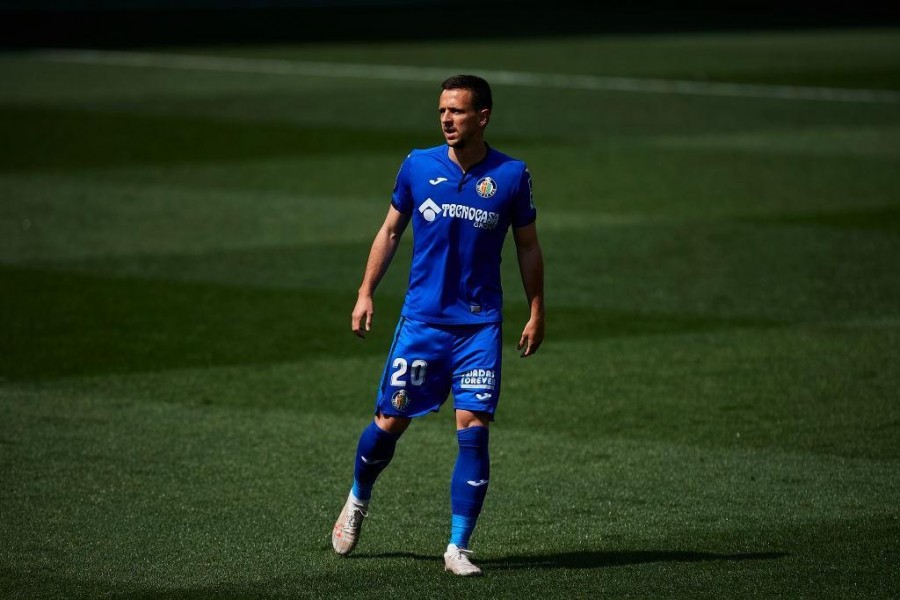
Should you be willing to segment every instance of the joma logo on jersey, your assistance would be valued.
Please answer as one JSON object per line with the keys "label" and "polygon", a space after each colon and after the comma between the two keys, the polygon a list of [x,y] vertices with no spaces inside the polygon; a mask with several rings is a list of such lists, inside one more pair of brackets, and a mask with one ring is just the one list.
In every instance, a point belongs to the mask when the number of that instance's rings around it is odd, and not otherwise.
{"label": "joma logo on jersey", "polygon": [[474,227],[484,229],[495,229],[499,221],[500,214],[460,204],[443,204],[439,206],[429,197],[417,208],[427,222],[432,222],[439,216],[464,219],[472,222]]}
{"label": "joma logo on jersey", "polygon": [[495,390],[495,374],[494,370],[486,369],[472,369],[462,375],[460,386],[463,389],[472,389]]}

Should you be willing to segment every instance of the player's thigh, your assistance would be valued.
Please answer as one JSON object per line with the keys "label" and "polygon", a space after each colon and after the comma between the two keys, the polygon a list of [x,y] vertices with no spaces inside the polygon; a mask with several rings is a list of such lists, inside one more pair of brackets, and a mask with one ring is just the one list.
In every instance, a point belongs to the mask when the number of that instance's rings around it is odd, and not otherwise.
{"label": "player's thigh", "polygon": [[502,353],[502,328],[500,323],[492,323],[474,328],[468,335],[460,336],[455,345],[453,356],[453,375],[452,388],[454,399],[454,407],[459,410],[466,410],[475,413],[486,413],[492,418],[500,398],[500,384]]}
{"label": "player's thigh", "polygon": [[387,359],[375,411],[389,416],[414,417],[438,410],[449,395],[452,376],[449,357],[450,344],[446,332],[417,321],[402,319],[397,329],[390,353]]}

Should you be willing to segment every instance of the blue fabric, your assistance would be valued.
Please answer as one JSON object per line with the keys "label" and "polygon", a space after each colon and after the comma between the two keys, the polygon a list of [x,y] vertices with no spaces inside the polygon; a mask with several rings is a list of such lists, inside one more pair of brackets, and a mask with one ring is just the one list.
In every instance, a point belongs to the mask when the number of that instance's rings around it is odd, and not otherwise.
{"label": "blue fabric", "polygon": [[477,519],[453,514],[451,522],[451,533],[449,543],[454,544],[460,548],[468,549],[471,536],[476,524]]}
{"label": "blue fabric", "polygon": [[378,476],[387,466],[393,457],[397,441],[401,435],[388,432],[381,429],[373,421],[362,433],[358,444],[352,492],[357,499],[365,501],[370,499],[374,484]]}
{"label": "blue fabric", "polygon": [[415,417],[439,410],[452,390],[455,408],[494,415],[499,400],[502,347],[502,323],[492,323],[477,325],[449,325],[429,324],[402,317],[387,359],[381,386],[376,402],[375,412],[390,416]]}
{"label": "blue fabric", "polygon": [[391,204],[403,214],[411,215],[414,234],[413,256],[403,316],[432,324],[476,324],[502,321],[502,295],[500,271],[501,251],[509,227],[523,227],[533,222],[536,216],[531,189],[531,179],[526,164],[489,147],[485,158],[464,172],[449,157],[447,144],[433,148],[413,151],[403,162],[397,176]]}
{"label": "blue fabric", "polygon": [[[451,505],[452,515],[466,518],[468,520],[456,519],[461,530],[455,534],[460,539],[464,539],[466,545],[482,508],[487,490],[490,476],[490,466],[488,446],[489,434],[487,427],[477,426],[457,431],[459,451],[451,482]],[[457,543],[461,547],[468,546]]]}

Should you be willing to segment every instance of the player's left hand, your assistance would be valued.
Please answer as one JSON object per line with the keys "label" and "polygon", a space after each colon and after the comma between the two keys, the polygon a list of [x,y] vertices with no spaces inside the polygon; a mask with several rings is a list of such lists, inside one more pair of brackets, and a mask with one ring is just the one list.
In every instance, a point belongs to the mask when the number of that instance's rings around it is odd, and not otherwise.
{"label": "player's left hand", "polygon": [[351,329],[359,338],[365,338],[367,332],[371,330],[372,323],[372,319],[374,312],[374,304],[371,296],[365,296],[361,294],[358,299],[351,316]]}
{"label": "player's left hand", "polygon": [[537,351],[543,340],[544,336],[544,323],[542,317],[533,317],[526,323],[521,336],[517,348],[521,353],[521,357],[527,357],[532,355]]}

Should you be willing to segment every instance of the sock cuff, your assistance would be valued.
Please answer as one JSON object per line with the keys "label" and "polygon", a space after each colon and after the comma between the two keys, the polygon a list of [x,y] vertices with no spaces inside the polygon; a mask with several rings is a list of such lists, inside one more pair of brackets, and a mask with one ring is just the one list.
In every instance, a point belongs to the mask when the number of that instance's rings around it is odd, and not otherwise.
{"label": "sock cuff", "polygon": [[463,429],[457,430],[457,436],[460,445],[472,447],[487,446],[489,435],[488,427],[482,426],[473,426]]}
{"label": "sock cuff", "polygon": [[398,439],[403,434],[390,432],[380,428],[374,420],[373,420],[367,429],[373,434],[379,436],[383,436],[390,439]]}

